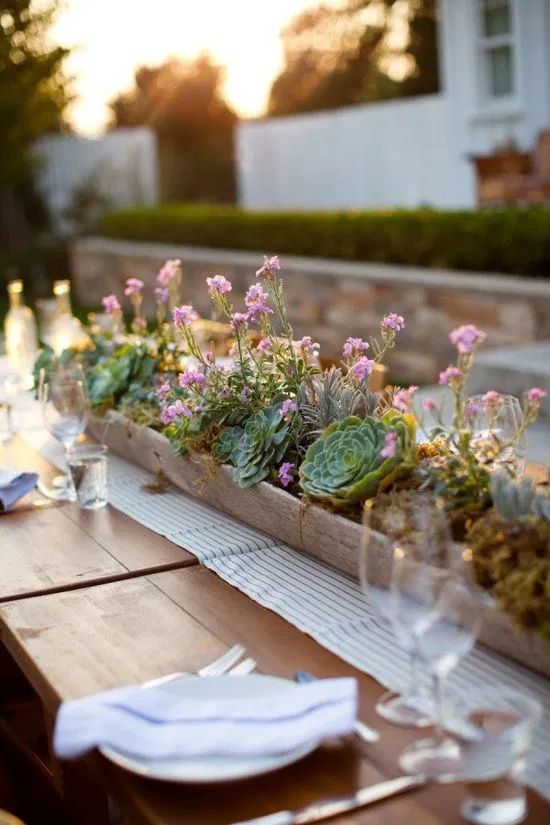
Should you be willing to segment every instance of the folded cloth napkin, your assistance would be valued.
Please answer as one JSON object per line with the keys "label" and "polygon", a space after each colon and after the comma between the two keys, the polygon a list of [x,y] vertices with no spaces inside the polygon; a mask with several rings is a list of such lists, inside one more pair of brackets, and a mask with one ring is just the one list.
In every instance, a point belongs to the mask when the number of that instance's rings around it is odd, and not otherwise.
{"label": "folded cloth napkin", "polygon": [[22,473],[15,471],[4,469],[0,469],[0,511],[7,510],[19,499],[35,488],[38,479],[38,474],[29,472]]}
{"label": "folded cloth napkin", "polygon": [[[98,746],[108,746],[137,758],[150,759],[223,755],[244,756],[274,755],[291,751],[323,738],[344,735],[352,730],[357,711],[357,686],[354,678],[323,679],[300,686],[292,685],[268,696],[224,699],[192,699],[179,696],[162,688],[146,689],[136,686],[120,688],[62,704],[57,717],[54,738],[54,750],[63,759],[75,758]],[[217,677],[236,679],[240,677]]]}

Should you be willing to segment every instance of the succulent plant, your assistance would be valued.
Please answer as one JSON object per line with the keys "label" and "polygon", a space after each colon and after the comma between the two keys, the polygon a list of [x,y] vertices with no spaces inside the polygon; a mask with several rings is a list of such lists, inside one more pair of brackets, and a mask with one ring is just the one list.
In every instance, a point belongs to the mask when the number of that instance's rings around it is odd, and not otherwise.
{"label": "succulent plant", "polygon": [[352,415],[362,419],[369,415],[374,415],[379,399],[379,394],[364,388],[351,386],[346,380],[341,370],[333,366],[330,370],[316,375],[308,375],[301,384],[298,393],[297,400],[301,415],[312,435],[317,435],[324,431],[331,424],[340,422]]}
{"label": "succulent plant", "polygon": [[244,431],[242,427],[233,426],[225,428],[220,434],[218,438],[212,446],[212,453],[215,459],[221,463],[231,461],[238,443]]}
{"label": "succulent plant", "polygon": [[528,478],[517,480],[511,478],[505,473],[501,472],[492,474],[491,481],[491,495],[494,507],[501,517],[506,521],[516,521],[529,516],[534,516],[546,521],[550,521],[550,496],[536,490],[534,482]]}
{"label": "succulent plant", "polygon": [[[359,502],[389,486],[402,462],[403,453],[414,436],[414,417],[403,416],[393,409],[380,419],[368,417],[363,420],[355,416],[348,417],[342,422],[331,424],[309,448],[300,469],[300,484],[303,491],[312,498],[329,501],[336,508]],[[393,430],[397,434],[396,455],[388,458],[381,457],[387,433]]]}
{"label": "succulent plant", "polygon": [[273,467],[280,463],[288,446],[289,434],[289,425],[281,414],[281,404],[276,404],[259,412],[249,419],[240,437],[231,452],[230,459],[235,467],[234,479],[240,487],[246,488],[252,486],[268,477]]}

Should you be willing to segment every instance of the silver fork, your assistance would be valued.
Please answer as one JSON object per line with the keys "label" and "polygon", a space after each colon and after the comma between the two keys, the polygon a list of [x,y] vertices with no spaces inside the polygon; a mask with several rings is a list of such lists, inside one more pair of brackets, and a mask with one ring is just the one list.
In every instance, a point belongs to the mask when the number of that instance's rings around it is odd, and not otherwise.
{"label": "silver fork", "polygon": [[233,676],[238,676],[247,675],[253,672],[256,668],[257,663],[253,658],[247,657],[242,661],[228,671],[228,675]]}
{"label": "silver fork", "polygon": [[157,678],[146,682],[142,684],[142,688],[149,688],[157,686],[181,677],[185,675],[197,675],[203,677],[208,677],[220,675],[227,673],[241,658],[245,652],[244,645],[236,644],[217,659],[200,669],[195,674],[191,674],[183,672],[174,672],[162,677]]}

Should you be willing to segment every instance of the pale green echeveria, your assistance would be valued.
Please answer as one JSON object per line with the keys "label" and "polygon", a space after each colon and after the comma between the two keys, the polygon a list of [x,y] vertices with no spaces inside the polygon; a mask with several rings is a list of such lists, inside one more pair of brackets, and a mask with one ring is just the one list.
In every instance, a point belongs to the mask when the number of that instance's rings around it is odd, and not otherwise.
{"label": "pale green echeveria", "polygon": [[[414,436],[414,421],[412,416],[403,417],[396,410],[391,410],[380,419],[369,417],[361,419],[352,415],[339,423],[331,424],[309,448],[300,469],[300,484],[303,491],[312,498],[328,501],[337,508],[363,501],[391,483],[403,460],[403,454]],[[387,433],[392,430],[396,433],[396,451],[394,457],[386,458],[381,456]]]}
{"label": "pale green echeveria", "polygon": [[246,488],[254,485],[268,477],[273,469],[280,463],[288,447],[289,433],[289,424],[281,414],[281,404],[277,404],[259,412],[249,419],[239,439],[231,452],[230,460],[235,467],[234,479],[240,487]]}

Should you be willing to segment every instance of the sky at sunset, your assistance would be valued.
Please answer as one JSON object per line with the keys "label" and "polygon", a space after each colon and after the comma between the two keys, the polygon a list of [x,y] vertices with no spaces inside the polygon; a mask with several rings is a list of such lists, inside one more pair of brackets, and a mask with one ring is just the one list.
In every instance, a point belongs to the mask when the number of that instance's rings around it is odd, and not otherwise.
{"label": "sky at sunset", "polygon": [[106,103],[119,91],[131,86],[134,69],[141,64],[158,64],[169,56],[193,57],[202,51],[208,51],[227,68],[225,96],[242,116],[253,116],[262,113],[271,81],[281,65],[282,55],[279,33],[283,25],[298,12],[313,4],[313,0],[146,0],[65,0],[65,9],[60,15],[53,31],[53,37],[60,45],[77,47],[67,62],[67,70],[75,77],[75,91],[79,98],[73,106],[70,114],[74,127],[83,133],[92,134],[99,132],[105,124],[108,113]]}

